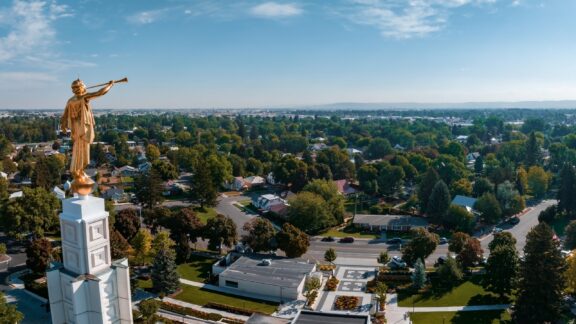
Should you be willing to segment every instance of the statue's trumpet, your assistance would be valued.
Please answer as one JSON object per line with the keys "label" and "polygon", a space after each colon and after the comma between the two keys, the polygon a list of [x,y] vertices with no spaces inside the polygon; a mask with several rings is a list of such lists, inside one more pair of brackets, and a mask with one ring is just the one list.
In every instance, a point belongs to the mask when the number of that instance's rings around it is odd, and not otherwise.
{"label": "statue's trumpet", "polygon": [[[126,76],[125,78],[118,80],[112,81],[115,83],[119,83],[128,82],[128,78]],[[85,88],[87,89],[93,88],[97,87],[104,86],[108,84],[108,82],[104,83],[101,84],[95,85],[88,87]]]}

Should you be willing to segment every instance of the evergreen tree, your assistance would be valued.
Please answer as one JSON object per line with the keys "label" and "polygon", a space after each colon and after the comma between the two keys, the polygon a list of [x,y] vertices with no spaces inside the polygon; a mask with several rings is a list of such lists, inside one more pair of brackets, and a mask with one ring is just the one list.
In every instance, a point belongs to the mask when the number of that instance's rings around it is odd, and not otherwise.
{"label": "evergreen tree", "polygon": [[423,177],[418,188],[418,197],[420,201],[420,208],[423,213],[426,213],[429,199],[436,184],[440,179],[439,175],[433,167],[429,167]]}
{"label": "evergreen tree", "polygon": [[558,203],[558,209],[565,212],[569,214],[574,214],[576,211],[576,199],[573,198],[576,197],[576,174],[575,170],[573,166],[569,164],[565,164],[561,170],[559,175],[559,179],[560,183],[559,188],[557,195]]}
{"label": "evergreen tree", "polygon": [[528,233],[524,250],[525,259],[521,266],[517,300],[513,319],[520,323],[539,323],[554,322],[559,319],[563,305],[562,297],[565,286],[565,279],[562,275],[566,268],[566,261],[562,256],[558,247],[559,243],[553,239],[554,234],[551,228],[545,223],[540,223]]}
{"label": "evergreen tree", "polygon": [[424,264],[421,259],[419,259],[415,262],[414,266],[414,270],[412,274],[411,275],[412,282],[415,289],[422,289],[424,286],[426,282],[426,270]]}
{"label": "evergreen tree", "polygon": [[452,287],[458,284],[462,280],[463,276],[462,270],[459,267],[457,262],[452,257],[448,257],[444,263],[438,267],[437,272],[438,277],[442,288],[444,289]]}
{"label": "evergreen tree", "polygon": [[515,247],[516,243],[516,239],[514,238],[510,232],[501,232],[495,234],[493,239],[489,244],[489,248],[491,251],[496,249],[498,246],[502,246]]}
{"label": "evergreen tree", "polygon": [[450,193],[448,187],[444,181],[440,180],[436,184],[433,189],[427,207],[427,213],[435,222],[440,223],[442,222],[450,205],[451,201]]}
{"label": "evergreen tree", "polygon": [[276,234],[276,240],[280,249],[284,251],[287,257],[292,258],[296,258],[302,256],[307,250],[310,244],[308,235],[289,223],[285,223],[282,227],[282,230]]}
{"label": "evergreen tree", "polygon": [[160,249],[157,253],[154,259],[151,272],[152,276],[152,281],[154,290],[159,293],[163,293],[167,295],[174,293],[179,287],[179,277],[175,260],[176,256],[173,250],[167,249]]}
{"label": "evergreen tree", "polygon": [[197,172],[194,173],[190,193],[192,199],[200,203],[202,209],[205,206],[213,206],[216,204],[216,200],[218,196],[217,185],[213,183],[213,179],[209,172],[207,172],[208,166],[204,159],[200,159],[197,167],[196,168]]}
{"label": "evergreen tree", "polygon": [[485,267],[486,273],[484,279],[484,283],[489,291],[499,294],[501,297],[505,294],[510,294],[516,285],[519,268],[519,258],[514,244],[512,245],[496,245],[494,249],[491,249],[490,254]]}
{"label": "evergreen tree", "polygon": [[474,170],[476,174],[482,174],[484,167],[484,161],[481,155],[475,160],[474,165]]}
{"label": "evergreen tree", "polygon": [[565,228],[564,234],[565,232],[564,248],[568,250],[572,250],[576,248],[576,220],[572,220]]}
{"label": "evergreen tree", "polygon": [[531,132],[528,139],[525,144],[525,164],[529,167],[534,166],[540,164],[541,158],[540,146],[537,140],[534,132]]}

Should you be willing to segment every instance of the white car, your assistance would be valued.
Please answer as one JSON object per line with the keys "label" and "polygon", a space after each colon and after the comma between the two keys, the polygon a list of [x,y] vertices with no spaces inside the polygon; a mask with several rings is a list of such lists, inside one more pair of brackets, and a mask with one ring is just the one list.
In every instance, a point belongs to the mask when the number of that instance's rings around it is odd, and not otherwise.
{"label": "white car", "polygon": [[390,262],[390,267],[393,268],[406,268],[407,266],[406,262],[402,260],[402,258],[398,256],[393,256]]}
{"label": "white car", "polygon": [[502,228],[496,227],[493,229],[493,233],[500,233],[504,230],[500,229]]}

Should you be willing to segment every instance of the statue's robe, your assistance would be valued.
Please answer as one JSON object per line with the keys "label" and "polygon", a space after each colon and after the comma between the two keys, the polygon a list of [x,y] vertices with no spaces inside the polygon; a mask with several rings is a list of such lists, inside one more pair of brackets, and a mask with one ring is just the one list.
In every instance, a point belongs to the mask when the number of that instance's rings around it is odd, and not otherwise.
{"label": "statue's robe", "polygon": [[70,166],[70,170],[73,174],[76,172],[82,172],[89,163],[90,161],[90,144],[92,144],[94,140],[94,125],[95,125],[93,113],[88,100],[82,96],[74,96],[68,100],[64,113],[61,119],[62,126],[71,129],[71,134],[73,141],[73,145],[72,160]]}

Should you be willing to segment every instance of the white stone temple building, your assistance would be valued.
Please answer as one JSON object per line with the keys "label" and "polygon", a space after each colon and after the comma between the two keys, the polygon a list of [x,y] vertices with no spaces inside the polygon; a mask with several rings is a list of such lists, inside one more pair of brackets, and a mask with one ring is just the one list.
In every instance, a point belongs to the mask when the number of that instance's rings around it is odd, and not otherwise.
{"label": "white stone temple building", "polygon": [[63,200],[63,211],[60,215],[63,263],[53,263],[47,273],[48,290],[53,324],[67,324],[132,323],[130,283],[128,261],[123,259],[112,262],[110,250],[108,214],[105,210],[103,199],[91,196],[80,196]]}

